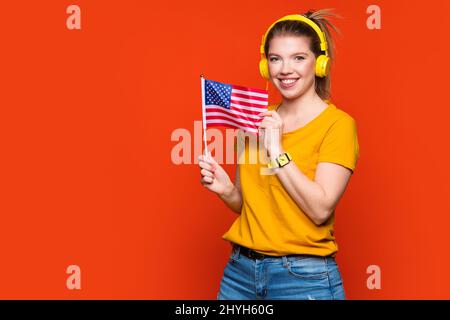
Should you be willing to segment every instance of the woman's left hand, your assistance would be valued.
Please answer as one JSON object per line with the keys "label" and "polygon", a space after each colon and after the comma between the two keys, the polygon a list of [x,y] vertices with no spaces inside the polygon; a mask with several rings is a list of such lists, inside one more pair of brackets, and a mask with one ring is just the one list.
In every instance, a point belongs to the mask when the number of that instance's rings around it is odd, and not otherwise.
{"label": "woman's left hand", "polygon": [[268,153],[269,157],[276,157],[280,154],[284,152],[282,145],[282,135],[284,126],[284,122],[278,113],[274,110],[270,110],[259,114],[260,116],[264,116],[264,118],[257,126],[262,129],[264,129],[264,146]]}

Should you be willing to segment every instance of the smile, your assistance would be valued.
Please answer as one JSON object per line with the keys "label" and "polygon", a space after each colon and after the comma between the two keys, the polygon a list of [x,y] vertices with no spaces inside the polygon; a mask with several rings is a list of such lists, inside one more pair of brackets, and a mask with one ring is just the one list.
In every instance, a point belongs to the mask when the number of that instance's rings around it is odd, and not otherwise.
{"label": "smile", "polygon": [[298,80],[298,78],[294,79],[279,79],[281,87],[285,89],[286,89],[290,88],[294,86]]}

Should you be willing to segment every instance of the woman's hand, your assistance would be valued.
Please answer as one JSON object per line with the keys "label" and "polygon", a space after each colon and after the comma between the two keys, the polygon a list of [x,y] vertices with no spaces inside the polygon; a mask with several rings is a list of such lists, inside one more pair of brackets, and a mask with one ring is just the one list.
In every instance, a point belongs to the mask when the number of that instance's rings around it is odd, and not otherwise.
{"label": "woman's hand", "polygon": [[202,177],[200,181],[203,186],[209,190],[214,192],[220,196],[223,196],[232,191],[234,186],[225,170],[217,163],[211,155],[200,155],[198,159],[199,159],[200,172]]}
{"label": "woman's hand", "polygon": [[264,116],[264,119],[258,124],[257,124],[259,128],[264,129],[264,146],[268,153],[269,157],[276,157],[280,154],[284,152],[282,146],[282,135],[284,126],[284,122],[278,113],[274,109],[269,111],[260,113],[259,116]]}

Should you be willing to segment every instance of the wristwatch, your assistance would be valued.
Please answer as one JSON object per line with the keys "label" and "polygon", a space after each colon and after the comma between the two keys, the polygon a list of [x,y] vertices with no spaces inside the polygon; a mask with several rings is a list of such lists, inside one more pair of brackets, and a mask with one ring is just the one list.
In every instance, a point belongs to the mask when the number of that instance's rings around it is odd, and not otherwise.
{"label": "wristwatch", "polygon": [[267,166],[269,168],[277,168],[282,167],[288,164],[292,159],[291,155],[287,152],[285,152],[273,160],[270,161]]}

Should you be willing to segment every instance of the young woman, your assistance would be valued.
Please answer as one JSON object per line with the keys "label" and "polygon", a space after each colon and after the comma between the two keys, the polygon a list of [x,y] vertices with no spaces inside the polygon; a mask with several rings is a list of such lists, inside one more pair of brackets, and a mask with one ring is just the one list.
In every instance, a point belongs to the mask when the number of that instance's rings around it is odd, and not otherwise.
{"label": "young woman", "polygon": [[[289,15],[275,22],[264,35],[261,49],[262,57],[260,65],[261,75],[272,82],[282,95],[282,103],[271,106],[262,116],[259,127],[263,132],[279,132],[278,136],[264,134],[263,142],[274,174],[261,174],[261,167],[267,167],[267,162],[252,164],[239,162],[234,184],[220,165],[209,155],[200,157],[201,182],[207,189],[216,193],[230,209],[240,214],[223,238],[232,244],[232,252],[224,271],[217,299],[345,299],[343,283],[335,258],[338,249],[333,230],[335,209],[348,184],[359,157],[356,123],[351,116],[330,102],[330,64],[333,58],[333,45],[328,26],[336,30],[326,17],[335,15],[328,9],[297,15]],[[247,143],[244,154],[249,154],[251,148]]]}

